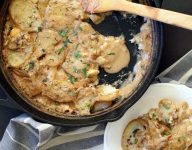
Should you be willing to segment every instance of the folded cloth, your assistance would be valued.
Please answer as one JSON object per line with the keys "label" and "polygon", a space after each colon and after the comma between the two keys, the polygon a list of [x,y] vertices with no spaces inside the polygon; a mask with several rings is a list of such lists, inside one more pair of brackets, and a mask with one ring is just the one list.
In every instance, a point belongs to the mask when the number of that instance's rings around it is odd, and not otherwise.
{"label": "folded cloth", "polygon": [[[5,132],[0,145],[0,150],[103,150],[103,137],[105,126],[105,124],[103,124],[87,127],[80,128],[76,128],[56,127],[52,125],[38,122],[33,119],[29,116],[25,114],[12,119],[11,120]],[[192,50],[170,67],[158,76],[156,77],[155,82],[170,82],[176,84],[184,84],[192,88],[192,62],[191,64],[192,56]]]}

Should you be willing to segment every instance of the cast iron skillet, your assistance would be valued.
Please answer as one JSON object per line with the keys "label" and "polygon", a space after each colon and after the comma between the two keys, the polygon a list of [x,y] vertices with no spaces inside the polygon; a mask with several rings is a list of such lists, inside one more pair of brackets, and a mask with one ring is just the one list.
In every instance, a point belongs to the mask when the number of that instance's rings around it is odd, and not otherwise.
{"label": "cast iron skillet", "polygon": [[[7,12],[7,9],[9,4],[9,0],[4,1],[2,9],[0,13],[1,14],[0,23],[0,58],[0,84],[4,90],[9,96],[12,99],[27,113],[39,120],[56,125],[73,127],[78,126],[86,126],[100,123],[109,121],[113,121],[117,120],[124,114],[126,110],[130,108],[133,104],[137,102],[138,100],[146,90],[152,81],[155,75],[160,60],[162,47],[162,27],[160,23],[151,20],[152,28],[152,52],[151,61],[145,75],[142,80],[138,86],[130,96],[119,104],[100,112],[89,116],[75,117],[65,117],[53,116],[49,114],[43,112],[28,102],[26,97],[22,95],[20,91],[16,89],[11,80],[7,69],[4,67],[1,53],[3,45],[2,46],[3,40],[3,29]],[[123,73],[127,73],[133,70],[133,68],[136,63],[137,59],[136,54],[137,56],[138,49],[135,44],[131,44],[129,40],[132,38],[132,35],[138,33],[140,28],[144,21],[143,17],[128,17],[126,20],[119,12],[114,12],[111,16],[107,17],[105,21],[98,25],[94,25],[90,20],[90,22],[95,29],[99,32],[105,35],[109,35],[118,36],[124,34],[126,39],[126,43],[131,54],[131,62],[128,67],[124,69],[120,72],[116,74],[105,76],[106,73],[102,70],[99,76],[100,78],[100,83],[112,83],[118,79],[118,75]],[[153,3],[146,0],[143,0],[143,3],[150,5],[155,5]],[[128,77],[126,76],[121,80],[124,80]]]}

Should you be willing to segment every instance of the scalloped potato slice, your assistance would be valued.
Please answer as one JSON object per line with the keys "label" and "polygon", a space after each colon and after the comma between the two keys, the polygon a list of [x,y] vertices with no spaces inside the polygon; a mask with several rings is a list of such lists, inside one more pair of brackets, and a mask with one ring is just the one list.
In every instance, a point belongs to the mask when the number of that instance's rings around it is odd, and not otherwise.
{"label": "scalloped potato slice", "polygon": [[41,17],[44,17],[46,9],[48,5],[50,0],[38,0],[38,7]]}
{"label": "scalloped potato slice", "polygon": [[88,15],[83,12],[82,7],[80,3],[80,1],[76,0],[50,0],[49,4],[46,10],[45,17],[46,27],[51,27],[58,30],[62,29],[67,26],[71,26],[73,24],[74,20],[84,19],[88,18]]}
{"label": "scalloped potato slice", "polygon": [[[140,118],[133,120],[130,122],[129,123],[125,129],[123,133],[122,140],[122,149],[125,150],[133,150],[131,149],[138,150],[143,148],[141,147],[144,147],[148,148],[148,142],[150,139],[150,137],[146,135],[149,134],[149,131],[147,127],[148,127],[148,123],[144,120]],[[139,148],[137,144],[141,141],[143,141],[142,146],[141,144]],[[139,140],[137,136],[135,135],[138,134],[140,135],[140,139]]]}
{"label": "scalloped potato slice", "polygon": [[38,10],[35,4],[28,0],[13,0],[10,5],[9,10],[11,17],[16,24],[23,30],[31,32],[38,31],[38,28],[41,27],[42,23],[42,21]]}
{"label": "scalloped potato slice", "polygon": [[38,104],[41,108],[49,110],[54,111],[61,113],[67,113],[71,114],[71,113],[75,112],[74,109],[73,103],[62,103],[56,102],[52,100],[45,96],[37,96],[36,98],[37,106]]}
{"label": "scalloped potato slice", "polygon": [[31,46],[27,46],[24,51],[7,50],[6,49],[6,54],[7,60],[9,65],[13,67],[18,67],[22,65],[31,55],[33,50],[33,47]]}
{"label": "scalloped potato slice", "polygon": [[40,56],[44,53],[49,53],[53,51],[58,43],[62,41],[62,40],[59,34],[58,33],[58,32],[48,29],[47,29],[43,30],[44,31],[38,33],[36,43],[36,49],[37,49],[35,53],[36,53],[38,58]]}
{"label": "scalloped potato slice", "polygon": [[50,98],[55,101],[60,102],[70,102],[74,100],[76,95],[72,93],[76,91],[75,90],[73,86],[73,85],[66,81],[53,80],[55,81],[48,82],[47,81],[46,86],[43,90],[42,95],[46,96]]}
{"label": "scalloped potato slice", "polygon": [[18,85],[22,90],[24,92],[30,97],[36,96],[37,95],[41,93],[42,89],[42,84],[38,83],[40,82],[35,82],[31,81],[31,79],[25,77],[19,76],[15,74],[13,74],[13,77],[16,81]]}

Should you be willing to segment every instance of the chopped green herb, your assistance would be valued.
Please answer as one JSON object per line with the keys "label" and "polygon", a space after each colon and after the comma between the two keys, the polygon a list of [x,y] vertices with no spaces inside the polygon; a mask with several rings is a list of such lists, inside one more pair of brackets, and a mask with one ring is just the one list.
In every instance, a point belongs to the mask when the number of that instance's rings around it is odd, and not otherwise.
{"label": "chopped green herb", "polygon": [[45,78],[45,80],[44,78],[42,82],[45,83],[48,81],[48,78]]}
{"label": "chopped green herb", "polygon": [[60,104],[60,103],[56,101],[55,104],[57,106],[61,105]]}
{"label": "chopped green herb", "polygon": [[75,51],[74,53],[74,57],[77,59],[81,58],[81,56],[80,51]]}
{"label": "chopped green herb", "polygon": [[156,119],[156,114],[154,112],[152,115],[153,120],[155,117]]}
{"label": "chopped green herb", "polygon": [[90,67],[90,64],[88,64],[85,66]]}
{"label": "chopped green herb", "polygon": [[77,36],[78,34],[77,30],[76,32],[75,30],[73,33],[74,36]]}
{"label": "chopped green herb", "polygon": [[38,32],[41,32],[42,31],[42,27],[38,27]]}
{"label": "chopped green herb", "polygon": [[164,136],[167,136],[171,134],[170,131],[166,130],[161,133],[163,137]]}
{"label": "chopped green herb", "polygon": [[30,70],[34,69],[35,65],[35,61],[31,61],[30,63],[29,61],[28,68],[29,72]]}
{"label": "chopped green herb", "polygon": [[82,72],[86,78],[88,76],[87,72],[87,68],[83,68],[82,71]]}
{"label": "chopped green herb", "polygon": [[70,78],[69,78],[71,83],[73,84],[77,81],[76,80],[75,78],[71,76]]}
{"label": "chopped green herb", "polygon": [[78,73],[78,70],[74,65],[73,68],[72,68],[74,73]]}
{"label": "chopped green herb", "polygon": [[83,30],[81,26],[79,26],[75,31],[74,29],[73,35],[76,36],[78,35],[78,31],[82,31]]}
{"label": "chopped green herb", "polygon": [[137,144],[138,143],[138,139],[135,139],[134,144]]}
{"label": "chopped green herb", "polygon": [[73,84],[77,81],[76,80],[72,75],[68,74],[67,74],[69,79],[72,84]]}
{"label": "chopped green herb", "polygon": [[163,104],[163,107],[168,110],[171,108],[166,104]]}
{"label": "chopped green herb", "polygon": [[83,31],[83,29],[80,25],[79,27],[79,30],[82,31]]}
{"label": "chopped green herb", "polygon": [[107,54],[109,55],[115,55],[115,53],[113,52],[109,53]]}
{"label": "chopped green herb", "polygon": [[75,48],[75,50],[77,50],[79,45],[81,44],[79,43],[78,43]]}
{"label": "chopped green herb", "polygon": [[64,52],[64,47],[63,47],[60,49],[59,50],[58,54],[62,54],[60,53]]}
{"label": "chopped green herb", "polygon": [[60,36],[65,37],[66,37],[67,34],[69,30],[67,27],[66,29],[64,29],[59,32]]}
{"label": "chopped green herb", "polygon": [[64,47],[65,47],[70,43],[72,42],[68,39],[68,36],[64,42]]}
{"label": "chopped green herb", "polygon": [[90,108],[91,107],[91,103],[90,102],[86,102],[88,103],[85,103],[85,107]]}

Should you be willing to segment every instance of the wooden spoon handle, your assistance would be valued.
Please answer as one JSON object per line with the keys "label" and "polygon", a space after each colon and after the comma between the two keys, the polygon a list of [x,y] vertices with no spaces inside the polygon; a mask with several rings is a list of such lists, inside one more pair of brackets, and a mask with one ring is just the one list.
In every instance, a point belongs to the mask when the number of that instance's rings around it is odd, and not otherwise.
{"label": "wooden spoon handle", "polygon": [[121,11],[125,11],[133,14],[145,17],[155,20],[172,25],[180,27],[187,29],[192,30],[192,16],[180,13],[167,10],[156,8],[144,5],[131,2],[124,0],[118,0],[118,2],[114,6],[113,10]]}

